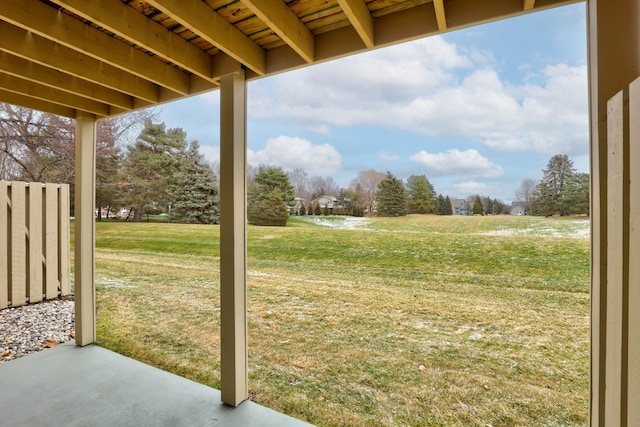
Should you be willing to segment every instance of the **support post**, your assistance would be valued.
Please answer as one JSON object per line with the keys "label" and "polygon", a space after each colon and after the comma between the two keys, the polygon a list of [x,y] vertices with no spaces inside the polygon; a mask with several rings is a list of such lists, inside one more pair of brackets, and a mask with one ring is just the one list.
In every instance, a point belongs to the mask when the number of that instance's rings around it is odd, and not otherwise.
{"label": "support post", "polygon": [[247,251],[246,190],[246,83],[243,71],[221,77],[220,97],[221,157],[220,199],[221,203],[220,222],[220,290],[221,320],[221,397],[223,403],[233,406],[237,406],[248,398],[248,357],[247,334],[247,268],[246,255]]}
{"label": "support post", "polygon": [[[637,261],[630,259],[628,245],[630,232],[629,217],[635,217],[629,206],[629,186],[628,182],[629,152],[614,152],[615,146],[624,147],[622,143],[608,143],[607,102],[621,91],[627,91],[628,86],[640,73],[640,35],[638,25],[640,14],[640,0],[587,0],[588,23],[591,147],[591,226],[592,237],[591,250],[591,337],[590,426],[598,427],[639,426],[640,420],[629,416],[639,397],[632,386],[628,369],[630,332],[628,328],[629,286],[638,287],[640,283],[629,283],[628,267]],[[623,101],[615,107],[623,115],[626,108]],[[621,138],[628,138],[622,128],[618,132]],[[616,136],[615,125],[610,131]],[[637,168],[638,164],[631,164],[631,168]]]}
{"label": "support post", "polygon": [[80,347],[95,342],[96,321],[95,316],[95,221],[94,217],[95,201],[95,167],[96,145],[96,122],[94,117],[90,115],[77,115],[76,120],[76,133],[75,208],[74,213],[75,221],[75,340]]}

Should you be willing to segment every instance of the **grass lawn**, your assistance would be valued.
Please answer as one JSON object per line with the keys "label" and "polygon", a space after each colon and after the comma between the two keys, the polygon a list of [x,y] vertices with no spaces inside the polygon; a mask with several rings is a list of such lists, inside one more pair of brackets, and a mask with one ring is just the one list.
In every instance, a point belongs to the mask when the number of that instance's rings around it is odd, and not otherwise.
{"label": "grass lawn", "polygon": [[[586,219],[549,219],[534,217],[460,217],[412,216],[397,219],[324,217],[292,218],[284,228],[249,227],[249,381],[251,400],[320,426],[563,426],[586,425],[588,409],[589,295],[589,225]],[[148,223],[104,223],[97,223],[97,274],[98,342],[104,347],[219,389],[219,227]]]}

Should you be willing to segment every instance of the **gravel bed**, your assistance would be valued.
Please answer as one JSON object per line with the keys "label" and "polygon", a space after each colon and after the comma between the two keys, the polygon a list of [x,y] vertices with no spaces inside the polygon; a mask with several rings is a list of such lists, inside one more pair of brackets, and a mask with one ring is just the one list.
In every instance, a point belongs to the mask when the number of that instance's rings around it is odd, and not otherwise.
{"label": "gravel bed", "polygon": [[74,339],[74,302],[72,298],[67,297],[34,304],[0,310],[0,363],[4,362],[51,347],[70,340]]}

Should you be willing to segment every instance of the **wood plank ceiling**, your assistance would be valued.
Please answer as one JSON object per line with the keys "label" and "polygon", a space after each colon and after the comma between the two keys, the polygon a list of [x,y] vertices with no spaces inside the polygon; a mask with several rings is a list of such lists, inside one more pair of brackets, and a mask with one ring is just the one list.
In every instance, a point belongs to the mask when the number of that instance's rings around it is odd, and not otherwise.
{"label": "wood plank ceiling", "polygon": [[222,75],[244,68],[249,80],[368,50],[430,35],[546,8],[574,3],[580,0],[148,0],[0,0],[0,101],[69,117],[82,113],[102,118],[216,89]]}

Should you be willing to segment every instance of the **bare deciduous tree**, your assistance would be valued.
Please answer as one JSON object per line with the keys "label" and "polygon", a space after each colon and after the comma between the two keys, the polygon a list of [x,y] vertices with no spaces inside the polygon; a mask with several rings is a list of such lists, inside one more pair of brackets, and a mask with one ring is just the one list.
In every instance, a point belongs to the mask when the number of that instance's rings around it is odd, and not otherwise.
{"label": "bare deciduous tree", "polygon": [[351,183],[351,188],[356,192],[359,205],[367,212],[370,214],[374,212],[375,204],[375,194],[378,189],[379,184],[385,176],[383,173],[373,170],[361,171],[356,178]]}
{"label": "bare deciduous tree", "polygon": [[307,196],[307,181],[308,183],[307,173],[304,169],[300,168],[296,168],[288,174],[289,179],[294,188],[295,197],[306,198]]}
{"label": "bare deciduous tree", "polygon": [[523,180],[518,188],[515,192],[515,196],[517,200],[523,203],[527,214],[530,214],[531,212],[532,205],[534,201],[534,195],[537,184],[535,180],[527,178]]}

